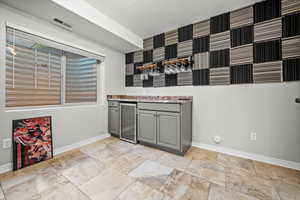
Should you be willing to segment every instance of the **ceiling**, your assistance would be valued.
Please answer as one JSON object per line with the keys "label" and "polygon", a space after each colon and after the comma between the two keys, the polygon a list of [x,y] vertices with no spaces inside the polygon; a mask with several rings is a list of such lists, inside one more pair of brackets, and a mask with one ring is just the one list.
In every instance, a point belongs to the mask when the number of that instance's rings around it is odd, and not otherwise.
{"label": "ceiling", "polygon": [[207,19],[210,17],[253,4],[262,0],[85,0],[91,5],[103,13],[115,20],[143,38],[146,38],[157,34],[199,21]]}

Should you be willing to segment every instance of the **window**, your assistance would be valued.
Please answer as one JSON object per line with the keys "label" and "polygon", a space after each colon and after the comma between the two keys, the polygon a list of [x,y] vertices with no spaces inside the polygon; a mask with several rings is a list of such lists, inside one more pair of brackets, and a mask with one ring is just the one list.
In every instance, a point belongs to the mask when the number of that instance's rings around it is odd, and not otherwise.
{"label": "window", "polygon": [[84,103],[89,102],[93,103],[97,102],[97,93],[98,73],[99,64],[103,57],[78,49],[49,40],[9,27],[7,27],[6,40],[6,107],[33,106],[60,105],[66,103]]}

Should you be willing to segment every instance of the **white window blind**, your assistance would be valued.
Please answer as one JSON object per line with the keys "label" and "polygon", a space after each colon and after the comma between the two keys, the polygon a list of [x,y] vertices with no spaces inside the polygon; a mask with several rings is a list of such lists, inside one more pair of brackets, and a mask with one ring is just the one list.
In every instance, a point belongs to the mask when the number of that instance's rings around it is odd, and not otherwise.
{"label": "white window blind", "polygon": [[49,47],[44,46],[33,39],[35,38],[30,34],[11,28],[7,28],[6,68],[6,107],[26,106],[47,105],[56,105],[61,103],[61,63],[62,51]]}
{"label": "white window blind", "polygon": [[67,54],[66,57],[66,103],[74,103],[93,102],[97,102],[97,59],[83,57],[79,55],[73,54]]}

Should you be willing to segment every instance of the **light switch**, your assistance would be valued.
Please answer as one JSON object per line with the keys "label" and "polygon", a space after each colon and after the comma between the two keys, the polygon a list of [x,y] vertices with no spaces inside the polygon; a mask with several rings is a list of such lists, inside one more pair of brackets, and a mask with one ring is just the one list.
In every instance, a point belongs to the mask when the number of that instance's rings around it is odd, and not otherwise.
{"label": "light switch", "polygon": [[4,149],[11,148],[12,140],[9,138],[5,139],[3,139],[3,147]]}

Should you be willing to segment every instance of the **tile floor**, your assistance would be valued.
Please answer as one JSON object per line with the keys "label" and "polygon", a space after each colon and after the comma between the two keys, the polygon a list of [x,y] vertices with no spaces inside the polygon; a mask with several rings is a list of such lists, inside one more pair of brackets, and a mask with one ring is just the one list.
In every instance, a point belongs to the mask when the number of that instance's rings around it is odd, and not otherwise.
{"label": "tile floor", "polygon": [[127,143],[111,137],[106,139],[60,155],[49,161],[14,172],[10,172],[0,176],[0,200],[129,200],[247,200],[300,200],[300,171],[292,170],[263,163],[196,148],[192,148],[184,157],[178,156],[143,146]]}

